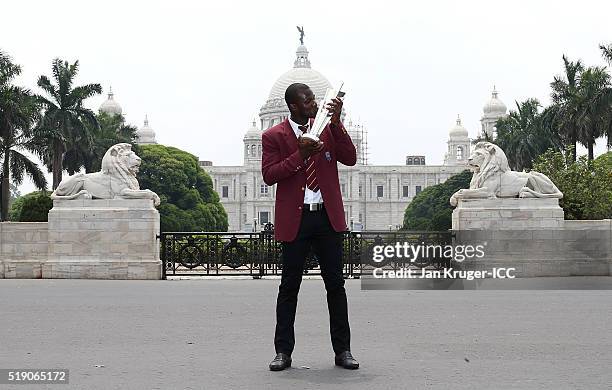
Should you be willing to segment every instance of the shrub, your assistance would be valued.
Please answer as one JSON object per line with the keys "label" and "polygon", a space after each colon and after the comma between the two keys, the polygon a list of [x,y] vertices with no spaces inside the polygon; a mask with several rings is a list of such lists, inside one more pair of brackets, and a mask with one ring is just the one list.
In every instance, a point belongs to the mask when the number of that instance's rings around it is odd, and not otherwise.
{"label": "shrub", "polygon": [[405,210],[403,228],[407,230],[442,231],[451,229],[451,218],[453,209],[449,202],[451,195],[460,189],[469,187],[472,174],[468,169],[461,173],[451,177],[443,183],[428,187],[414,197],[412,201]]}
{"label": "shrub", "polygon": [[48,214],[49,210],[53,207],[53,203],[50,197],[50,192],[37,191],[25,195],[18,198],[13,202],[9,211],[9,221],[30,222],[47,222]]}

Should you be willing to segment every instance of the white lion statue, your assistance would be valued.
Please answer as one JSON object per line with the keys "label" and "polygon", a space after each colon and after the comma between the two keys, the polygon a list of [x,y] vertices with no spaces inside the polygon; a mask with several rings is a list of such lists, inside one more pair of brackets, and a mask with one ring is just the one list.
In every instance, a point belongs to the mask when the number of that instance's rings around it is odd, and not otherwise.
{"label": "white lion statue", "polygon": [[120,143],[109,147],[102,160],[100,172],[86,174],[78,173],[61,181],[57,188],[51,195],[51,199],[74,199],[81,198],[90,199],[94,198],[105,199],[113,199],[117,198],[128,199],[153,199],[155,207],[160,204],[160,199],[156,193],[150,190],[140,190],[136,176],[142,160],[131,149],[131,145],[127,143]]}
{"label": "white lion statue", "polygon": [[490,198],[534,198],[562,198],[563,195],[551,180],[545,175],[536,171],[524,172],[510,171],[507,158],[503,150],[495,144],[488,142],[478,142],[467,161],[473,173],[469,189],[461,189],[453,194],[450,199],[450,204],[455,207],[459,199]]}

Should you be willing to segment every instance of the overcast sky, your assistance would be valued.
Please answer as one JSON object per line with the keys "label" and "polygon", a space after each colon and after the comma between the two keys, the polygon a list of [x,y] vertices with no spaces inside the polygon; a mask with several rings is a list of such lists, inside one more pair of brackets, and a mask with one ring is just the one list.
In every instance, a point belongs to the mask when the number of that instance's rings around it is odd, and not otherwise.
{"label": "overcast sky", "polygon": [[[507,107],[514,108],[516,102],[533,97],[548,105],[551,79],[562,71],[562,53],[591,65],[604,65],[597,45],[612,42],[612,3],[603,1],[468,1],[372,2],[366,7],[347,1],[220,1],[216,2],[160,1],[139,2],[119,1],[89,2],[56,0],[52,1],[13,1],[3,3],[0,27],[0,47],[24,68],[19,83],[39,92],[35,81],[41,73],[49,75],[53,57],[81,63],[77,84],[96,82],[103,85],[104,95],[89,99],[88,106],[97,110],[111,85],[129,123],[141,126],[146,113],[160,143],[178,147],[217,165],[242,165],[242,137],[266,100],[275,79],[292,67],[300,37],[295,26],[303,24],[312,67],[325,75],[334,86],[343,79],[347,93],[344,105],[349,115],[364,124],[369,132],[370,162],[374,164],[404,164],[406,154],[425,154],[428,164],[442,164],[448,132],[459,113],[472,138],[478,135],[483,105],[488,101],[494,83]],[[29,183],[21,187],[22,194],[33,190]],[[604,142],[599,142],[597,153],[605,152]]]}

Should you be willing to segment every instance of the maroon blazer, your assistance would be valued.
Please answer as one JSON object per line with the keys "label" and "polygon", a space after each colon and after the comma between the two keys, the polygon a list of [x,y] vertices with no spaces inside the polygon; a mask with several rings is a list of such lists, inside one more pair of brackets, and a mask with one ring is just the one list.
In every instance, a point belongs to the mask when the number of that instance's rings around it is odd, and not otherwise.
{"label": "maroon blazer", "polygon": [[[268,185],[277,184],[275,208],[275,238],[280,241],[292,241],[296,238],[301,221],[306,183],[306,165],[299,152],[297,138],[287,118],[283,122],[269,129],[262,134],[263,153],[262,158],[262,172],[264,182]],[[335,126],[330,124],[324,129],[319,138],[324,142],[324,149],[320,153],[313,155],[318,183],[330,222],[335,231],[339,232],[347,230],[338,176],[337,161],[348,166],[356,165],[356,150],[348,133],[342,124]]]}

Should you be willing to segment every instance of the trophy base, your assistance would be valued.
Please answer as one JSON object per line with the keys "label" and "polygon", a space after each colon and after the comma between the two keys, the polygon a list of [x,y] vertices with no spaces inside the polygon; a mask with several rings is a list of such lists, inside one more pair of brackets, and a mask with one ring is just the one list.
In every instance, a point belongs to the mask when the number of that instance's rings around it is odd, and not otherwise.
{"label": "trophy base", "polygon": [[301,135],[301,137],[306,138],[312,140],[316,142],[318,142],[320,141],[318,137],[315,135],[309,133],[305,133]]}

